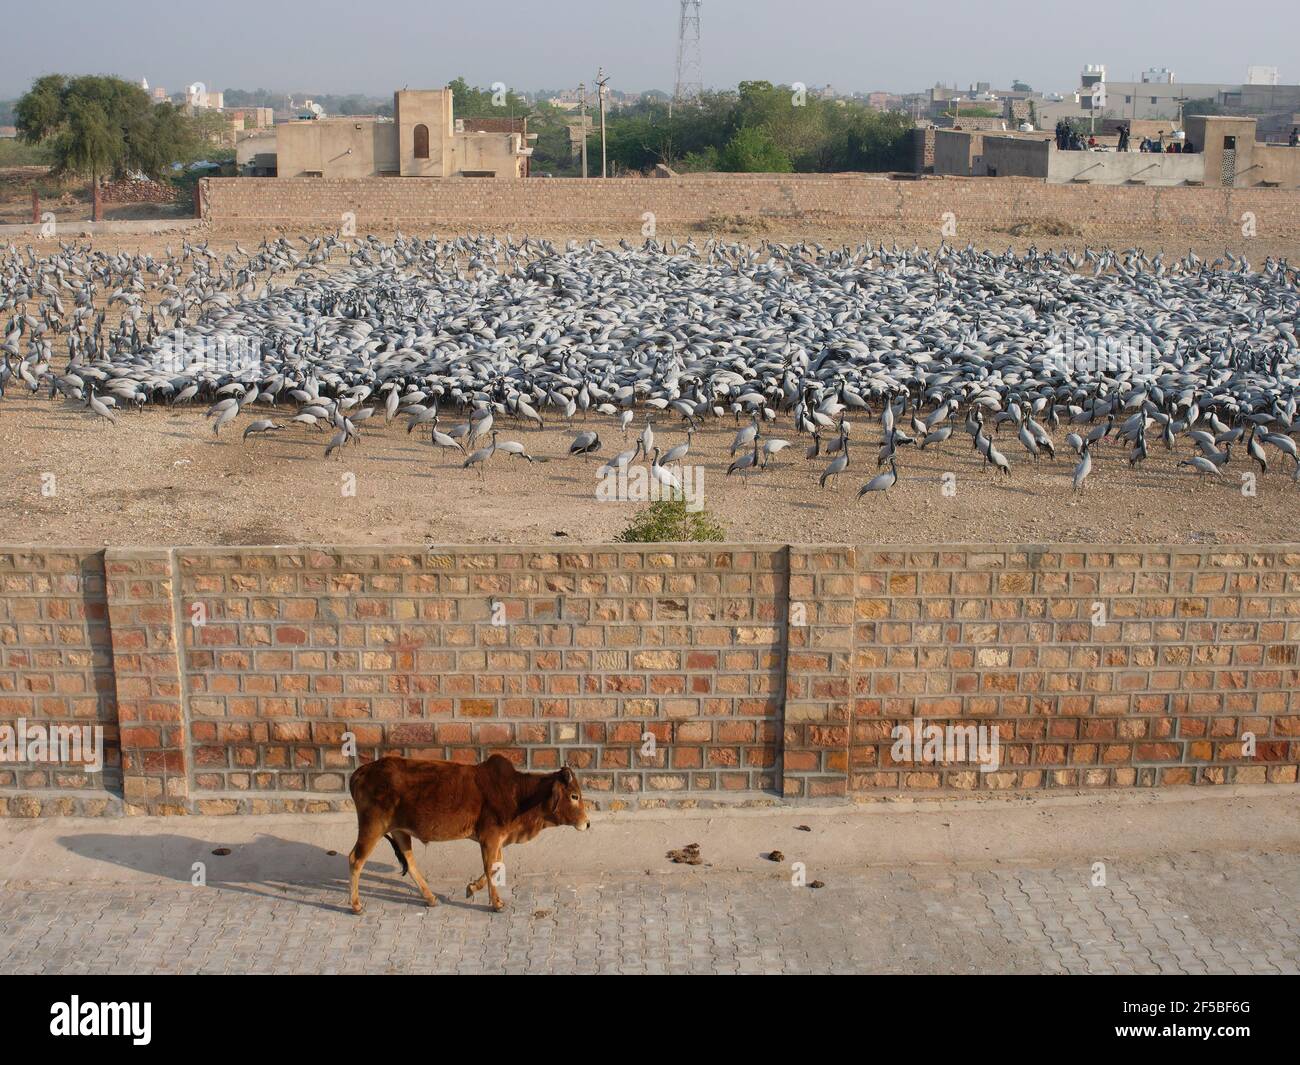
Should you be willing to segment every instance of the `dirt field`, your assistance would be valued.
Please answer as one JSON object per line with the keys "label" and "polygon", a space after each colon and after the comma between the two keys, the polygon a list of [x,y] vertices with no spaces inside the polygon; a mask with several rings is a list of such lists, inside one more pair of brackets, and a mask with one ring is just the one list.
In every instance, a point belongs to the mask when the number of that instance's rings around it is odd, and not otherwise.
{"label": "dirt field", "polygon": [[[41,191],[40,208],[42,213],[51,212],[59,224],[90,221],[92,214],[92,196],[89,181],[70,180],[62,183],[50,177],[46,168],[38,166],[0,167],[0,224],[32,224],[32,191],[37,188]],[[108,220],[172,219],[186,216],[185,210],[169,204],[107,202],[103,206],[103,219]],[[32,242],[38,247],[55,245],[51,242]]]}
{"label": "dirt field", "polygon": [[[1221,233],[1186,229],[1164,234],[1150,234],[1140,241],[1129,239],[1115,240],[1086,229],[1076,236],[1061,236],[1038,232],[1010,232],[1004,229],[964,228],[947,243],[964,247],[967,243],[1001,252],[1009,247],[1021,254],[1032,246],[1041,250],[1139,246],[1151,256],[1162,250],[1167,257],[1184,255],[1190,250],[1211,263],[1226,250],[1245,256],[1257,268],[1270,256],[1300,263],[1300,232],[1244,238],[1233,229],[1227,240]],[[827,225],[814,222],[792,226],[788,223],[757,228],[733,221],[716,227],[660,224],[657,237],[661,242],[692,239],[699,245],[711,236],[727,242],[757,244],[763,241],[820,243],[828,248],[869,242],[937,248],[943,240],[937,225],[931,228]],[[323,227],[280,226],[204,228],[190,233],[154,235],[99,235],[93,239],[64,235],[63,239],[111,253],[122,252],[160,255],[169,247],[179,252],[181,239],[206,244],[216,253],[233,252],[237,244],[250,251],[264,239],[313,237],[330,231]],[[614,230],[606,226],[564,229],[522,226],[496,230],[503,239],[508,231],[517,242],[527,235],[548,239],[562,246],[567,239],[599,239],[611,245],[623,238],[639,245],[643,239],[634,227]],[[106,217],[173,219],[174,215],[145,205],[132,205],[130,214],[114,215],[106,211]],[[444,228],[408,227],[401,230],[407,236],[451,238],[464,231]],[[57,241],[24,237],[18,244],[30,243],[39,255],[57,250]],[[374,235],[388,242],[396,230],[375,230]],[[30,202],[26,215],[0,221],[30,222]]]}
{"label": "dirt field", "polygon": [[[596,461],[567,458],[567,448],[577,430],[598,428],[606,458],[633,445],[605,418],[537,430],[505,423],[500,438],[522,441],[537,463],[498,453],[483,479],[459,467],[459,455],[431,447],[427,436],[406,435],[404,421],[366,423],[362,444],[326,461],[322,454],[327,435],[299,425],[261,440],[240,440],[247,414],[215,440],[200,408],[124,413],[117,428],[98,425],[83,410],[12,388],[0,405],[0,440],[10,467],[0,492],[0,514],[8,543],[103,544],[601,542],[616,536],[644,504],[597,500]],[[1175,464],[1189,452],[1169,454],[1153,439],[1150,460],[1137,472],[1127,467],[1127,449],[1107,441],[1093,450],[1094,468],[1084,495],[1073,495],[1069,480],[1076,460],[1065,444],[1066,427],[1053,431],[1059,458],[1034,464],[1007,430],[998,443],[1014,467],[1009,481],[984,472],[964,433],[924,454],[904,448],[896,487],[855,502],[856,489],[877,472],[878,425],[856,424],[852,465],[839,484],[820,491],[816,481],[829,459],[804,460],[808,438],[797,438],[787,420],[765,433],[793,441],[780,465],[745,482],[725,476],[734,426],[729,420],[697,433],[690,460],[704,466],[703,501],[736,542],[1293,542],[1300,509],[1300,486],[1292,481],[1289,459],[1259,477],[1255,497],[1243,496],[1240,473],[1257,469],[1236,454],[1221,481],[1210,482]],[[209,240],[215,252],[252,247],[278,230],[95,238],[94,247],[107,251],[178,252],[182,239]],[[872,239],[936,247],[939,235],[805,229],[798,232],[720,235],[729,240],[803,240],[834,244]],[[1224,243],[1183,233],[1142,242],[1148,253],[1220,255]],[[962,234],[979,247],[1082,247],[1095,239]],[[1259,265],[1268,254],[1300,259],[1300,233],[1281,241],[1239,240],[1228,247]],[[666,449],[686,439],[675,417],[658,416],[659,443]],[[635,233],[539,233],[555,241],[595,235],[612,242]],[[706,239],[707,233],[661,231],[660,239]],[[943,473],[955,473],[956,495],[943,494]],[[344,474],[356,474],[355,496],[343,495]],[[44,474],[53,474],[53,495],[43,494]],[[441,419],[444,430],[457,422],[450,410]],[[275,412],[286,425],[292,410]],[[38,254],[57,245],[41,240]]]}
{"label": "dirt field", "polygon": [[[404,420],[373,419],[362,428],[362,442],[327,460],[322,456],[327,434],[297,424],[277,435],[244,441],[228,428],[216,439],[200,408],[123,414],[117,427],[96,424],[82,409],[11,390],[0,406],[0,440],[9,466],[0,493],[5,542],[90,545],[328,543],[607,542],[626,526],[643,503],[596,499],[598,461],[566,457],[568,444],[580,428],[597,428],[607,457],[633,445],[605,418],[539,430],[505,423],[500,440],[519,440],[537,460],[534,464],[498,452],[482,479],[461,467],[458,453],[433,448],[427,435],[406,434]],[[1007,430],[999,442],[1014,467],[1009,481],[984,471],[963,433],[926,453],[904,448],[897,486],[855,501],[857,488],[875,474],[879,428],[859,423],[851,467],[838,484],[820,491],[816,482],[828,459],[804,460],[805,439],[796,438],[787,422],[770,434],[793,440],[786,461],[745,481],[725,475],[734,427],[729,420],[697,433],[691,457],[704,467],[703,501],[736,542],[1140,542],[1211,543],[1295,541],[1300,489],[1291,479],[1290,460],[1259,477],[1254,498],[1243,496],[1240,473],[1258,469],[1235,456],[1221,482],[1198,478],[1153,440],[1151,460],[1135,472],[1127,464],[1127,448],[1107,442],[1094,449],[1094,471],[1082,496],[1071,493],[1072,454],[1035,465]],[[658,416],[658,443],[666,448],[685,440],[675,417]],[[955,473],[955,496],[942,492],[945,472]],[[344,495],[345,474],[355,474],[355,496]],[[1052,434],[1065,453],[1063,428]]]}

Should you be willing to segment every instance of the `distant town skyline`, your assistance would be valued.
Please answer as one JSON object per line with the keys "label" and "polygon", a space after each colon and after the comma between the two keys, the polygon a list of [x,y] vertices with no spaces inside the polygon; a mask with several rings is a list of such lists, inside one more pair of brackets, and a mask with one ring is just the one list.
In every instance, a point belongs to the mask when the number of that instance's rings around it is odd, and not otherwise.
{"label": "distant town skyline", "polygon": [[[105,5],[69,0],[54,7],[17,7],[5,13],[6,65],[0,76],[0,96],[11,99],[44,73],[109,73],[176,92],[198,80],[210,88],[381,95],[406,85],[431,88],[461,76],[482,87],[500,81],[520,91],[554,89],[593,79],[598,65],[609,71],[611,88],[630,93],[673,89],[678,0],[649,0],[601,6],[558,0],[545,4],[498,0],[489,8],[467,5],[441,10],[413,0],[392,0],[363,10],[337,0],[319,0],[309,7],[228,0],[217,8],[201,5],[157,6],[134,0]],[[1180,81],[1239,83],[1250,65],[1278,66],[1284,83],[1300,80],[1295,58],[1300,9],[1292,0],[1241,0],[1229,9],[1208,0],[1139,3],[1098,0],[1086,6],[1047,1],[1031,8],[1012,0],[880,7],[847,0],[704,0],[702,7],[703,78],[706,87],[727,88],[749,79],[833,87],[839,92],[917,92],[939,83],[964,87],[983,80],[1004,89],[1016,78],[1044,92],[1072,92],[1084,64],[1105,63],[1110,80],[1131,80],[1149,67],[1171,67]]]}

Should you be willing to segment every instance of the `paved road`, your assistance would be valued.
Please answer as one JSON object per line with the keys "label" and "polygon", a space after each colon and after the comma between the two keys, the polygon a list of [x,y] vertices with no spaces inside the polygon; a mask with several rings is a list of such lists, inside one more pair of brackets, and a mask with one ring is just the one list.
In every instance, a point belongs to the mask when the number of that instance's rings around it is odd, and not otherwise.
{"label": "paved road", "polygon": [[362,918],[345,910],[343,878],[302,884],[283,880],[193,887],[172,883],[68,885],[8,882],[0,893],[0,971],[11,973],[282,973],[423,972],[740,973],[747,972],[1300,973],[1300,853],[1192,852],[1168,858],[1108,861],[1105,887],[1089,886],[1093,871],[1087,860],[986,866],[919,864],[894,869],[838,868],[826,872],[823,888],[793,887],[786,873],[683,866],[638,876],[523,874],[507,886],[508,911],[498,916],[446,893],[452,885],[425,867],[444,904],[426,910],[410,884],[379,863],[367,870]]}

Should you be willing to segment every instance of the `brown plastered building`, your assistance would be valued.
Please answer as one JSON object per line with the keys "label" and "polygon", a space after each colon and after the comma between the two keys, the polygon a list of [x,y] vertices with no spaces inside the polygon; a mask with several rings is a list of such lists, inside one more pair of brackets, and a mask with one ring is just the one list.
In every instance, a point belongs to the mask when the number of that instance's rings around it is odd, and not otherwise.
{"label": "brown plastered building", "polygon": [[296,120],[275,126],[275,165],[278,178],[313,177],[350,179],[383,176],[520,178],[526,175],[528,153],[526,128],[483,128],[480,120],[458,123],[453,114],[453,93],[445,89],[401,90],[394,94],[394,117],[337,117]]}

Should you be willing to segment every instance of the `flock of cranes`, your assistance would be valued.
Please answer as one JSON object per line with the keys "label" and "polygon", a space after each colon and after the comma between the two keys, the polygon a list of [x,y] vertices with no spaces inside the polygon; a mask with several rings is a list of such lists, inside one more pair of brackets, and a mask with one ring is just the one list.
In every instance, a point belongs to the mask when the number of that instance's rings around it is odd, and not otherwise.
{"label": "flock of cranes", "polygon": [[[1074,463],[1072,487],[1082,491],[1103,443],[1121,446],[1130,466],[1140,465],[1157,439],[1196,477],[1222,477],[1236,450],[1263,471],[1280,458],[1299,484],[1300,355],[1295,326],[1300,276],[1285,260],[1266,260],[1259,270],[1229,253],[1216,262],[1128,250],[992,252],[941,246],[938,250],[705,241],[634,246],[472,236],[442,239],[281,238],[223,252],[189,242],[158,257],[63,244],[52,253],[0,248],[0,397],[16,388],[49,395],[106,424],[148,406],[204,406],[214,435],[238,431],[244,442],[301,427],[327,433],[326,458],[361,440],[363,426],[399,420],[480,477],[496,454],[532,463],[538,457],[503,431],[579,422],[568,455],[602,460],[602,476],[646,459],[655,480],[672,487],[700,429],[724,420],[736,425],[726,474],[746,480],[787,462],[795,441],[774,435],[781,424],[806,441],[821,487],[836,483],[865,447],[869,474],[857,497],[893,488],[908,450],[952,449],[965,433],[985,469],[1009,478],[1016,462],[1057,459],[1056,432]],[[676,424],[686,439],[661,449],[655,435]],[[633,446],[613,454],[599,434],[625,442],[644,420]]]}

